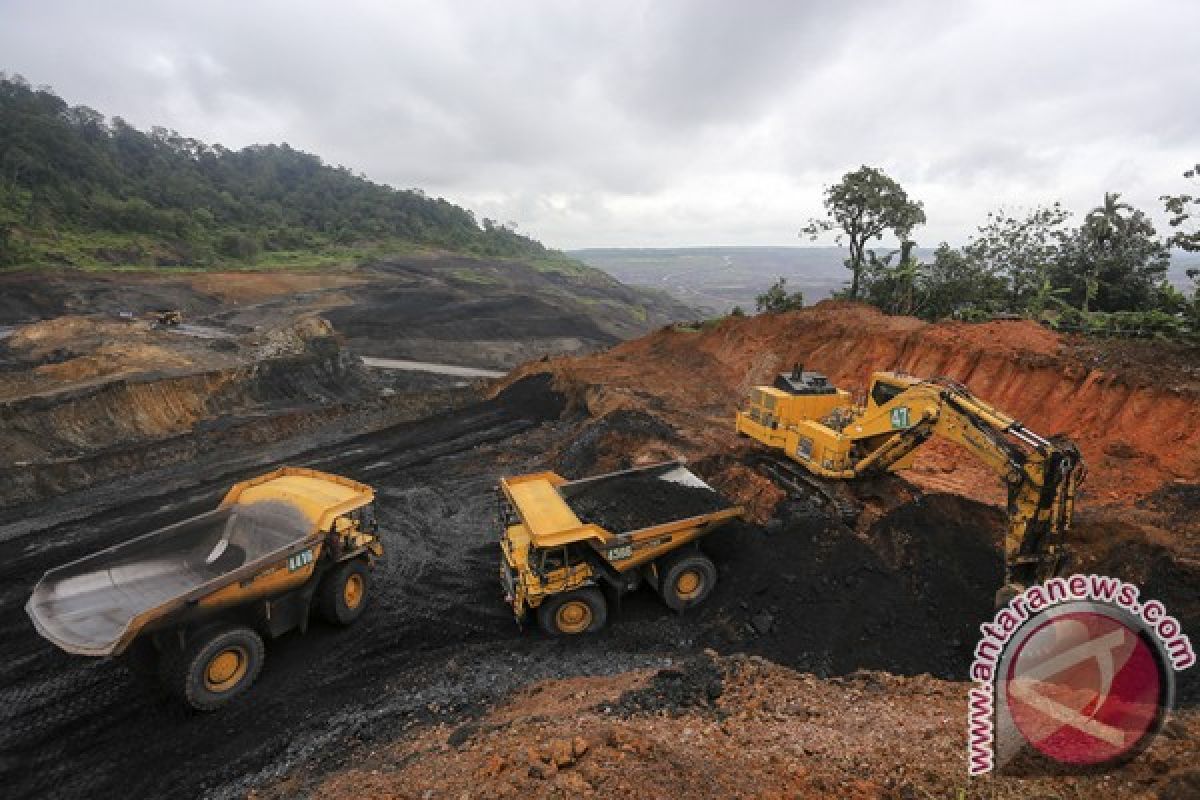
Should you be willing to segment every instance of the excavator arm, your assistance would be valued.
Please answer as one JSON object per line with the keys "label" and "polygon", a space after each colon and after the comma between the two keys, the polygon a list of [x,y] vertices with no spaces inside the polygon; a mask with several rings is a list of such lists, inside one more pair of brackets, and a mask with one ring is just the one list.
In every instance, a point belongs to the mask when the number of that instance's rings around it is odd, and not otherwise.
{"label": "excavator arm", "polygon": [[[1075,492],[1086,472],[1077,447],[1065,437],[1043,438],[952,381],[941,379],[915,384],[878,409],[877,414],[891,417],[896,408],[918,409],[920,413],[909,427],[893,432],[880,441],[877,436],[864,436],[865,440],[875,439],[866,455],[853,466],[856,476],[890,469],[934,435],[962,445],[1006,482],[1008,523],[1004,544],[1007,586],[1025,586],[1057,574],[1067,554],[1064,539],[1072,520]],[[870,419],[864,419],[864,430],[871,430]]]}

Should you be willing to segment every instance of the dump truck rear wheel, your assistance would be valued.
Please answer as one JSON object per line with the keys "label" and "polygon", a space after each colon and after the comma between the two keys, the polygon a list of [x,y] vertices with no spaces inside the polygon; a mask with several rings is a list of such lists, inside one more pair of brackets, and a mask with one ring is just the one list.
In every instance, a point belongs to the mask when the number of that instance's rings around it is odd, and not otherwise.
{"label": "dump truck rear wheel", "polygon": [[717,571],[713,562],[706,556],[698,552],[692,552],[670,560],[659,568],[659,591],[666,605],[673,610],[679,612],[700,604],[712,593],[717,581]]}
{"label": "dump truck rear wheel", "polygon": [[211,711],[227,703],[248,689],[259,676],[265,657],[264,645],[260,635],[250,628],[240,626],[212,629],[193,636],[185,648],[162,653],[161,676],[168,689],[182,697],[191,707],[201,711]]}
{"label": "dump truck rear wheel", "polygon": [[575,635],[598,631],[605,625],[607,616],[607,603],[602,593],[592,587],[553,596],[542,603],[537,610],[540,627],[549,635]]}
{"label": "dump truck rear wheel", "polygon": [[325,577],[319,590],[318,607],[322,617],[333,624],[347,626],[356,621],[366,608],[369,594],[369,574],[366,563],[356,559],[334,567]]}

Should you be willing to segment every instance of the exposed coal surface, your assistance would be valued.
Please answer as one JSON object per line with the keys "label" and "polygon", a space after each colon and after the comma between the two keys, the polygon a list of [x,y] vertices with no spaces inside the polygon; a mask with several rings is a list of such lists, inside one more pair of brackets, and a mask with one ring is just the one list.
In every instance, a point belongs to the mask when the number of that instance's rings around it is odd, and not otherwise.
{"label": "exposed coal surface", "polygon": [[571,495],[567,500],[569,506],[583,522],[595,524],[615,532],[628,532],[721,510],[729,506],[719,495],[708,489],[686,486],[655,477],[641,476],[622,477],[599,481]]}
{"label": "exposed coal surface", "polygon": [[[213,715],[191,713],[153,684],[136,679],[123,661],[68,656],[37,636],[22,607],[45,570],[214,507],[230,484],[277,465],[268,446],[228,447],[225,462],[187,464],[159,472],[151,484],[134,477],[123,487],[98,487],[48,503],[41,518],[0,513],[0,540],[7,550],[0,574],[0,770],[4,797],[238,797],[256,782],[274,779],[301,760],[319,753],[325,766],[353,740],[364,741],[400,725],[463,709],[572,662],[572,671],[592,669],[569,654],[536,658],[511,651],[519,632],[502,600],[495,575],[496,553],[492,489],[500,473],[534,466],[546,443],[522,444],[511,437],[552,421],[556,398],[535,396],[544,378],[520,383],[506,401],[484,402],[288,457],[286,463],[315,467],[368,482],[375,488],[386,557],[373,574],[371,607],[352,629],[335,629],[315,621],[306,635],[292,634],[268,642],[264,673],[247,697]],[[614,656],[602,662],[589,655],[596,669],[622,670],[652,665],[654,658]],[[487,666],[471,667],[469,658],[490,658]],[[451,664],[455,658],[467,664],[465,674]],[[534,637],[530,647],[548,646]]]}
{"label": "exposed coal surface", "polygon": [[716,702],[724,692],[723,675],[709,656],[688,657],[680,666],[659,670],[650,680],[646,687],[624,692],[613,708],[609,709],[624,718],[642,714],[665,713],[672,717],[699,710],[714,710]]}
{"label": "exposed coal surface", "polygon": [[[672,427],[658,418],[640,409],[619,409],[591,422],[560,451],[553,470],[568,478],[577,479],[602,471],[595,468],[601,453],[611,448],[614,437],[624,437],[629,440],[653,440],[663,442],[680,442],[680,437]],[[622,458],[619,468],[630,468],[634,464],[627,458]]]}
{"label": "exposed coal surface", "polygon": [[875,522],[863,536],[836,520],[806,508],[796,515],[785,514],[782,528],[733,525],[706,538],[703,545],[718,565],[720,580],[714,598],[700,610],[702,615],[721,609],[700,640],[718,649],[743,649],[818,675],[844,674],[860,668],[884,670],[898,674],[929,672],[939,677],[964,678],[978,634],[978,625],[992,616],[992,597],[1002,578],[1002,559],[996,545],[1003,523],[1002,511],[952,495],[927,495],[918,502],[905,504]]}

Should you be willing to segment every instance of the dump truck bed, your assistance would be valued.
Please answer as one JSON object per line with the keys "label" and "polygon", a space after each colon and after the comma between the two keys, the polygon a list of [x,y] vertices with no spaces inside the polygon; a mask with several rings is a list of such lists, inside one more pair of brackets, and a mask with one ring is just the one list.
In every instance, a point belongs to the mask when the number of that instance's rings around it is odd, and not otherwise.
{"label": "dump truck bed", "polygon": [[314,526],[304,514],[285,502],[265,501],[220,508],[131,540],[45,573],[25,607],[40,634],[68,652],[96,656],[117,654],[129,641],[131,632],[189,602],[218,590],[295,547],[314,535]]}
{"label": "dump truck bed", "polygon": [[679,462],[668,462],[568,482],[553,473],[538,473],[504,479],[502,485],[535,546],[548,546],[579,538],[580,532],[590,532],[593,538],[603,541],[624,539],[638,533],[693,520],[699,525],[711,520],[736,516],[741,511]]}
{"label": "dump truck bed", "polygon": [[594,524],[618,534],[627,533],[668,524],[681,520],[702,517],[729,509],[733,506],[682,464],[669,464],[618,472],[563,484],[558,490],[566,504],[581,522]]}

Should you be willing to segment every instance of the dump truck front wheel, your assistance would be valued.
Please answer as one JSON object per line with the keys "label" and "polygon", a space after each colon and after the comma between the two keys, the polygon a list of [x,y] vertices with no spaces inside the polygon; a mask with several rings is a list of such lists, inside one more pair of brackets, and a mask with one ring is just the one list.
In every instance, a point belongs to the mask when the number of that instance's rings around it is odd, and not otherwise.
{"label": "dump truck front wheel", "polygon": [[265,657],[263,641],[257,632],[247,627],[238,626],[212,629],[195,635],[183,649],[164,652],[161,659],[161,676],[168,689],[183,698],[191,707],[201,711],[215,710],[247,690],[259,676]]}
{"label": "dump truck front wheel", "polygon": [[607,603],[602,593],[594,588],[586,588],[549,597],[538,607],[538,616],[540,627],[549,635],[574,635],[598,631],[605,625],[607,616]]}
{"label": "dump truck front wheel", "polygon": [[319,590],[318,607],[322,617],[333,624],[347,626],[356,621],[366,608],[369,588],[369,571],[363,560],[355,559],[336,566],[326,575]]}
{"label": "dump truck front wheel", "polygon": [[660,567],[659,590],[666,605],[677,613],[700,604],[712,593],[717,581],[717,571],[713,562],[706,556],[698,552],[691,552],[669,560]]}

